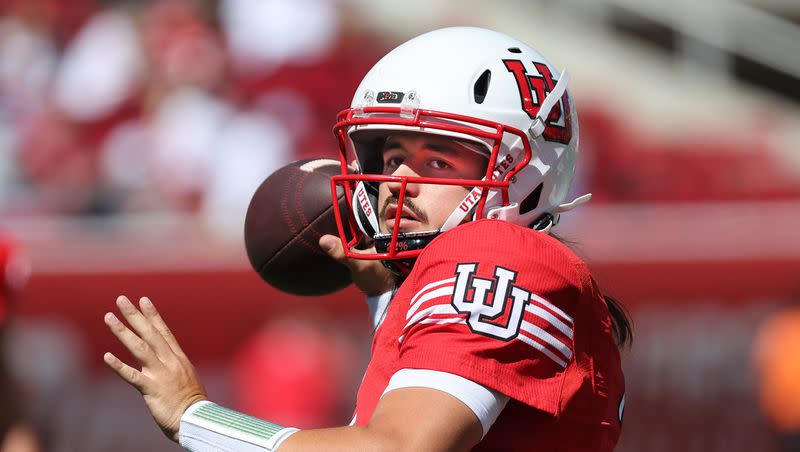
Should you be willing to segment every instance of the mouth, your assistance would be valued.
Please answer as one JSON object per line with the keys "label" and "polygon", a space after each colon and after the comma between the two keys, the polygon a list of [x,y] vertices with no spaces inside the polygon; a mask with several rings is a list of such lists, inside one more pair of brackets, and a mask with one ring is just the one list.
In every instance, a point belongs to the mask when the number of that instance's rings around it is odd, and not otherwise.
{"label": "mouth", "polygon": [[[404,206],[400,214],[399,229],[402,230],[406,229],[422,222],[411,210]],[[390,231],[394,229],[396,223],[397,205],[393,204],[388,206],[385,210],[384,222],[386,226]]]}

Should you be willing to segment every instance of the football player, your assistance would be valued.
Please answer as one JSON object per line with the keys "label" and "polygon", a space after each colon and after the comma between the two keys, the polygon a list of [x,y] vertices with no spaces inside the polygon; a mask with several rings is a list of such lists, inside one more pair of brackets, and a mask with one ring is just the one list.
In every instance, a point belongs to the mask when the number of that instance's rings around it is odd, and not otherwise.
{"label": "football player", "polygon": [[341,211],[334,202],[341,237],[323,236],[320,245],[351,268],[356,283],[367,295],[376,326],[371,360],[360,387],[352,425],[322,430],[299,430],[248,417],[210,402],[184,354],[149,300],[141,299],[138,309],[122,296],[117,304],[133,331],[108,312],[105,323],[143,365],[140,372],[107,353],[104,359],[120,376],[141,391],[158,424],[168,436],[190,450],[449,450],[516,450],[611,451],[619,438],[624,401],[624,383],[618,350],[629,340],[631,329],[622,307],[601,292],[584,263],[551,233],[561,214],[590,199],[588,194],[567,202],[578,146],[578,119],[566,87],[568,74],[558,73],[536,50],[506,35],[485,29],[459,27],[433,31],[406,42],[383,57],[361,81],[350,108],[340,114],[334,131],[340,143],[342,174],[333,180],[346,191],[352,211]]}

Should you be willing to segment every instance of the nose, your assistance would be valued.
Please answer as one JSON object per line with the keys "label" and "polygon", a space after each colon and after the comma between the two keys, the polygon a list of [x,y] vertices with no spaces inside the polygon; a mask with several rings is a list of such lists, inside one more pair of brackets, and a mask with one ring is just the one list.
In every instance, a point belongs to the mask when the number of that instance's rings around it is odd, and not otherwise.
{"label": "nose", "polygon": [[[390,175],[395,176],[418,177],[418,174],[406,165],[401,165]],[[419,192],[419,184],[415,183],[406,183],[406,189],[405,196],[412,198],[418,196]],[[387,182],[387,187],[394,196],[398,196],[400,192],[402,184],[399,182]]]}

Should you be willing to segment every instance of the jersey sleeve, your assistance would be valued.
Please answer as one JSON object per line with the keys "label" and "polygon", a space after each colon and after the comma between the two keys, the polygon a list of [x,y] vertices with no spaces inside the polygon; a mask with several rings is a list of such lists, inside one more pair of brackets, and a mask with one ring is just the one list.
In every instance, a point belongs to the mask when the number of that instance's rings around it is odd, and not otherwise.
{"label": "jersey sleeve", "polygon": [[552,237],[502,221],[481,220],[460,226],[434,240],[420,256],[409,278],[413,294],[403,307],[406,322],[399,337],[400,365],[405,368],[417,368],[454,373],[547,413],[557,414],[563,394],[565,377],[573,372],[575,315],[584,282],[579,259]]}

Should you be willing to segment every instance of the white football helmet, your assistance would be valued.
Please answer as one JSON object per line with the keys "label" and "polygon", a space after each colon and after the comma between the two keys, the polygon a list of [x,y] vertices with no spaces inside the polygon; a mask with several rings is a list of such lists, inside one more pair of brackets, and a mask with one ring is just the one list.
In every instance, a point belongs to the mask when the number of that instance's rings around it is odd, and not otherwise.
{"label": "white football helmet", "polygon": [[[370,70],[357,89],[350,108],[340,113],[333,131],[339,140],[342,174],[332,179],[334,201],[337,186],[344,188],[352,212],[344,212],[334,203],[340,233],[348,257],[402,261],[389,267],[401,273],[409,271],[421,249],[437,235],[471,219],[494,218],[545,231],[557,223],[560,214],[589,199],[591,195],[585,195],[565,204],[572,178],[578,149],[578,120],[571,98],[566,90],[567,73],[558,74],[542,55],[524,43],[495,31],[469,27],[455,27],[433,31],[414,38],[391,51]],[[399,130],[441,135],[465,141],[485,150],[489,162],[484,179],[460,181],[471,191],[440,228],[434,231],[402,233],[395,226],[390,234],[379,234],[376,201],[377,185],[382,182],[421,183],[444,183],[433,178],[388,176],[382,175],[381,147],[386,137]],[[365,254],[354,251],[365,235],[375,240],[378,253]]]}

